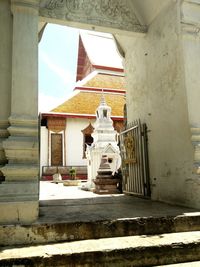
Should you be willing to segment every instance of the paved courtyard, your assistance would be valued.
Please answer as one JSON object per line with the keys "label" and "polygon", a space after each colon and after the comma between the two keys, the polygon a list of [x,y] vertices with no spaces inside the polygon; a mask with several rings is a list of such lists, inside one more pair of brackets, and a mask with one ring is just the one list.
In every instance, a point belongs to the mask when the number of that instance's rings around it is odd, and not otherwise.
{"label": "paved courtyard", "polygon": [[110,220],[144,217],[155,217],[178,216],[199,216],[200,212],[194,209],[185,207],[170,205],[168,204],[141,198],[121,194],[113,195],[98,195],[88,191],[81,190],[80,187],[74,186],[65,186],[61,183],[57,184],[49,182],[40,182],[40,213],[39,222],[73,222],[80,221],[82,222],[87,221]]}
{"label": "paved courtyard", "polygon": [[[95,193],[89,191],[81,190],[80,186],[64,186],[63,183],[58,183],[58,184],[51,182],[41,181],[40,184],[40,200],[67,199],[75,199],[92,198],[103,197],[105,196],[94,194]],[[112,195],[106,195],[109,196],[114,196]],[[119,195],[114,195],[117,196],[121,196]],[[81,183],[84,184],[84,183],[85,182]]]}

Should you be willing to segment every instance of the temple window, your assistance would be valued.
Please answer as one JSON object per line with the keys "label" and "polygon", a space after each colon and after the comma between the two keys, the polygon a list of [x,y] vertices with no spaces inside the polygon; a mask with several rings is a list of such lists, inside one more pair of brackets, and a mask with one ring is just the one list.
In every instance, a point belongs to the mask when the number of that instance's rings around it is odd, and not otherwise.
{"label": "temple window", "polygon": [[103,117],[106,118],[107,118],[107,110],[103,110]]}
{"label": "temple window", "polygon": [[83,158],[86,158],[86,151],[88,144],[90,147],[93,142],[93,137],[91,136],[92,132],[93,134],[94,128],[91,124],[91,122],[86,128],[82,130],[83,136]]}
{"label": "temple window", "polygon": [[47,129],[47,119],[46,118],[42,118],[41,121],[41,126],[45,126]]}
{"label": "temple window", "polygon": [[86,151],[88,144],[90,147],[93,142],[93,137],[90,135],[85,135],[84,138],[84,146],[83,157],[84,159],[86,157],[85,152],[86,154]]}
{"label": "temple window", "polygon": [[108,158],[108,163],[112,163],[113,161],[113,159],[112,158]]}

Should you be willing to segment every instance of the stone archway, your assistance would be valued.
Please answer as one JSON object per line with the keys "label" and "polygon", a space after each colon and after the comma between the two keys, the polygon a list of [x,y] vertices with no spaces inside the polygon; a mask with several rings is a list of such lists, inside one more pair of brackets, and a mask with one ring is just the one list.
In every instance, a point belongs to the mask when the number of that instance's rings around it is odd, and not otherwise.
{"label": "stone archway", "polygon": [[[190,57],[195,59],[199,51],[199,15],[200,5],[200,0],[181,1],[165,0],[151,0],[148,6],[145,1],[137,0],[81,0],[40,0],[0,0],[0,34],[4,40],[0,45],[0,54],[2,65],[0,65],[0,97],[1,101],[0,110],[0,164],[3,165],[8,162],[1,170],[5,176],[5,181],[0,186],[0,222],[31,222],[37,219],[38,213],[38,115],[37,106],[38,90],[37,86],[38,28],[39,21],[56,23],[93,30],[109,32],[117,35],[117,40],[124,46],[126,53],[127,89],[127,112],[128,122],[139,117],[148,124],[151,131],[149,136],[150,146],[150,171],[153,178],[153,198],[169,202],[199,207],[200,194],[193,194],[194,188],[198,193],[200,190],[196,175],[199,171],[200,161],[199,155],[200,131],[200,124],[199,120],[200,108],[196,100],[200,98],[199,85],[199,77],[200,66],[197,60],[191,64]],[[195,168],[193,174],[193,155],[195,151]],[[190,127],[192,131],[193,148],[190,139]],[[159,147],[155,146],[159,142]]]}
{"label": "stone archway", "polygon": [[[129,32],[130,34],[134,32],[145,33],[146,27],[140,24],[134,12],[131,1],[93,1],[87,0],[83,1],[69,0],[65,1],[57,0],[56,1],[42,0],[38,3],[38,0],[11,0],[11,3],[5,0],[1,2],[1,6],[6,12],[7,31],[5,35],[7,46],[1,47],[1,53],[5,53],[4,57],[7,68],[2,75],[5,82],[5,91],[2,95],[5,102],[3,106],[4,113],[0,119],[0,123],[3,134],[3,149],[1,149],[1,162],[3,166],[8,159],[8,163],[1,170],[5,177],[5,182],[0,186],[1,200],[1,222],[31,222],[37,219],[38,213],[38,176],[39,170],[38,163],[39,159],[38,148],[38,90],[37,86],[38,76],[37,66],[38,48],[38,22],[41,21],[49,22],[50,21],[71,26],[78,26],[82,28],[107,31],[112,32]],[[12,51],[12,61],[10,56]]]}
{"label": "stone archway", "polygon": [[99,30],[108,31],[111,33],[122,32],[126,32],[130,34],[135,33],[145,33],[147,29],[146,26],[141,24],[135,13],[134,7],[131,0],[126,0],[122,1],[118,0],[113,0],[107,1],[102,0],[98,1],[86,0],[81,1],[77,0],[68,0],[64,1],[60,0],[53,1],[45,0],[41,0],[39,10],[39,16],[47,21],[52,21],[70,26],[78,27],[82,28],[86,28],[99,31]]}

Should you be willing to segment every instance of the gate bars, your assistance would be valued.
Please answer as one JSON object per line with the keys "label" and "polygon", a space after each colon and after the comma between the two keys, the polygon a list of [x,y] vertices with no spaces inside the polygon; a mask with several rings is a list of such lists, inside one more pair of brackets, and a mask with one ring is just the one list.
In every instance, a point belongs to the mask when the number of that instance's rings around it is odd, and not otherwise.
{"label": "gate bars", "polygon": [[136,196],[150,197],[151,194],[150,189],[149,164],[148,157],[148,146],[147,131],[147,127],[145,123],[141,124],[140,120],[137,120],[132,123],[128,125],[126,129],[119,134],[121,155],[122,159],[122,177],[123,175],[122,184],[122,188],[124,193],[138,195]]}

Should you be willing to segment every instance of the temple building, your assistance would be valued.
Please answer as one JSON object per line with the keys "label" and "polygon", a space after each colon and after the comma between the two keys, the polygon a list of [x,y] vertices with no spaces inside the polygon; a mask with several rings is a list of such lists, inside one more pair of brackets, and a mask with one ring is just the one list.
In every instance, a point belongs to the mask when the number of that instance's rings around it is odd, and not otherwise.
{"label": "temple building", "polygon": [[[51,112],[41,114],[41,145],[40,158],[41,166],[40,171],[43,179],[52,179],[52,175],[58,172],[62,175],[63,179],[68,178],[70,168],[75,168],[77,177],[81,179],[87,179],[87,173],[86,147],[94,142],[92,135],[94,128],[94,123],[96,119],[96,110],[100,103],[102,94],[103,93],[106,103],[111,107],[112,111],[111,117],[113,121],[114,128],[118,133],[123,127],[124,115],[125,95],[124,72],[122,62],[122,58],[117,51],[113,37],[109,34],[97,33],[86,31],[81,31],[79,41],[77,72],[77,83],[71,96],[62,104],[55,108]],[[99,54],[99,49],[106,52]]]}

